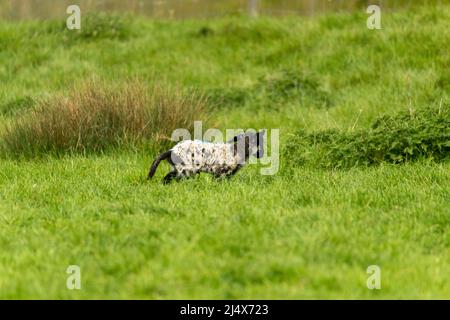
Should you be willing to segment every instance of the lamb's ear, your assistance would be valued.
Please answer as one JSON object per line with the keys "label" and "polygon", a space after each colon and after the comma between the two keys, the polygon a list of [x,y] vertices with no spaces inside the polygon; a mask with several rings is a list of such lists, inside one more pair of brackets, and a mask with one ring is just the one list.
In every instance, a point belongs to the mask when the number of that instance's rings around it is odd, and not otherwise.
{"label": "lamb's ear", "polygon": [[257,154],[257,158],[262,158],[264,155],[264,136],[266,131],[264,130],[260,130],[262,131],[258,132],[257,139],[257,147],[258,149]]}
{"label": "lamb's ear", "polygon": [[238,152],[238,141],[242,140],[241,139],[240,135],[238,135],[236,136],[228,142],[233,144],[233,155],[236,156]]}
{"label": "lamb's ear", "polygon": [[234,137],[228,141],[226,142],[229,143],[236,143],[238,141],[239,137],[239,135],[238,135]]}

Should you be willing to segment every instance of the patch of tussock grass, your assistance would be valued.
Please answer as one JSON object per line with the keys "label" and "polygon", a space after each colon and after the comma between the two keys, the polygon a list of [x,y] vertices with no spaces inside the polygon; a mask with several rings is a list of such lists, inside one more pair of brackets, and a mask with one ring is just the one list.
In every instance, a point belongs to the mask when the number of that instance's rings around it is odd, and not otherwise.
{"label": "patch of tussock grass", "polygon": [[74,88],[67,94],[60,94],[38,102],[36,107],[28,113],[12,121],[7,127],[3,137],[3,148],[5,153],[17,157],[38,157],[44,154],[59,155],[69,153],[98,153],[113,147],[134,146],[140,143],[160,141],[168,141],[172,131],[177,128],[191,129],[194,120],[204,120],[206,109],[206,100],[201,94],[174,87],[167,87],[159,84],[145,85],[137,80],[132,80],[123,85],[113,85],[97,80],[91,80],[85,84]]}
{"label": "patch of tussock grass", "polygon": [[303,130],[297,131],[290,139],[284,151],[284,155],[289,162],[295,165],[308,163],[329,168],[346,168],[356,166],[365,166],[376,165],[384,162],[397,164],[413,161],[423,158],[431,159],[438,162],[450,158],[450,105],[436,107],[428,107],[399,113],[395,115],[385,115],[376,119],[370,128],[352,132],[344,132],[336,130],[331,130],[308,133]]}

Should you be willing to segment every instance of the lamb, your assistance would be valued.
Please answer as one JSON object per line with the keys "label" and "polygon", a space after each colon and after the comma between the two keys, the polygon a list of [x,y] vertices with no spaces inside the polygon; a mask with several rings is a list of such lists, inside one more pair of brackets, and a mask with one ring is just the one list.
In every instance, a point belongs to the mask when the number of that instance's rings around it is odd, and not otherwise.
{"label": "lamb", "polygon": [[255,156],[257,159],[263,157],[263,145],[264,131],[239,134],[229,141],[225,143],[207,142],[196,140],[188,140],[182,141],[177,144],[171,149],[157,156],[150,168],[148,175],[148,180],[153,177],[160,162],[166,159],[171,167],[171,171],[164,177],[163,181],[166,185],[174,179],[178,181],[184,178],[190,178],[202,172],[210,173],[217,178],[230,178],[246,165],[250,156]]}

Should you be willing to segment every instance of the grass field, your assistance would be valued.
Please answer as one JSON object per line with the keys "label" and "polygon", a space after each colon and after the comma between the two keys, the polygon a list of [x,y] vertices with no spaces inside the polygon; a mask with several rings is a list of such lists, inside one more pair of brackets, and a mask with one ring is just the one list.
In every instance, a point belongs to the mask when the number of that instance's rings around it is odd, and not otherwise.
{"label": "grass field", "polygon": [[[292,164],[284,148],[299,129],[312,133],[330,129],[349,134],[369,128],[377,117],[428,107],[450,108],[450,5],[435,7],[421,7],[382,15],[382,30],[367,30],[365,12],[332,14],[308,18],[268,18],[228,17],[212,20],[160,21],[123,16],[97,16],[86,19],[80,33],[64,29],[64,21],[0,22],[0,126],[2,134],[18,118],[29,113],[40,99],[65,94],[94,75],[110,83],[122,83],[132,76],[148,82],[156,81],[203,92],[210,100],[209,123],[218,128],[280,128],[280,171],[272,176],[259,175],[259,166],[247,166],[231,180],[218,182],[207,175],[167,186],[159,183],[169,166],[161,166],[154,181],[145,180],[149,164],[163,148],[156,142],[118,146],[94,153],[43,154],[24,158],[3,150],[0,162],[0,298],[118,298],[173,299],[190,298],[219,299],[390,298],[450,298],[450,168],[448,149],[441,160],[423,156],[401,164],[388,162],[339,168],[320,165],[320,161]],[[82,290],[66,289],[67,266],[79,265],[82,273]],[[366,285],[368,265],[381,267],[381,290],[369,290]],[[446,123],[447,138],[450,122]]]}

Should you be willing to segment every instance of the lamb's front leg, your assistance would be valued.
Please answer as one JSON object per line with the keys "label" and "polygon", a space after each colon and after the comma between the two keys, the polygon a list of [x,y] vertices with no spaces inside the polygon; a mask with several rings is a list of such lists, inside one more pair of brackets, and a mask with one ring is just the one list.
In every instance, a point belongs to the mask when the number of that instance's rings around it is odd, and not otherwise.
{"label": "lamb's front leg", "polygon": [[214,173],[213,176],[216,180],[224,180],[225,178],[229,178],[229,175],[222,173]]}
{"label": "lamb's front leg", "polygon": [[229,179],[231,179],[231,177],[232,177],[243,167],[241,166],[238,165],[238,166],[234,168],[227,173],[226,177]]}
{"label": "lamb's front leg", "polygon": [[189,169],[178,169],[176,173],[176,177],[177,181],[179,181],[185,179],[189,179],[194,177],[201,172],[198,172],[200,171]]}
{"label": "lamb's front leg", "polygon": [[235,168],[228,168],[225,170],[223,169],[219,171],[214,173],[214,177],[219,180],[224,179],[229,179],[237,173],[240,168],[241,167],[237,167]]}

